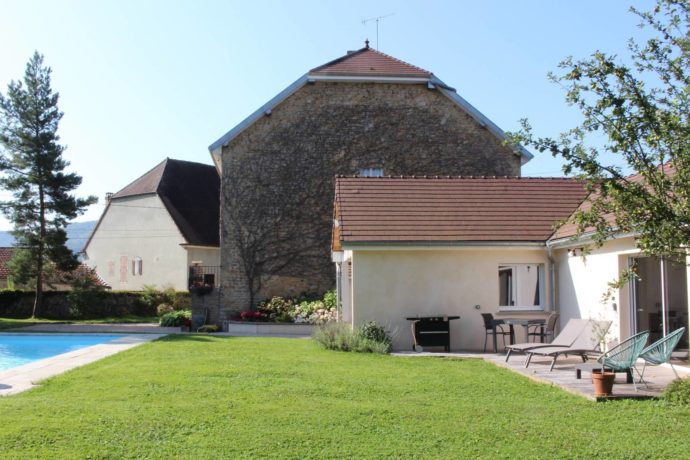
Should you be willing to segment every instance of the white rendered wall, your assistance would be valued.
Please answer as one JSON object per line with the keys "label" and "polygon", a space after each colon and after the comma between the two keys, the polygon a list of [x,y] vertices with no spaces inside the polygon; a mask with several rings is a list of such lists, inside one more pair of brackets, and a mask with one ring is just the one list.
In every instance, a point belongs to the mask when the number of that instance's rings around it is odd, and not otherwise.
{"label": "white rendered wall", "polygon": [[189,246],[186,248],[188,253],[187,264],[189,267],[193,263],[200,262],[202,266],[220,267],[220,248],[204,247],[191,247]]}
{"label": "white rendered wall", "polygon": [[[126,197],[112,200],[85,251],[85,263],[96,270],[99,276],[114,290],[141,290],[144,285],[171,286],[178,290],[187,290],[188,258],[187,251],[181,246],[185,241],[157,194],[151,194],[134,197]],[[132,274],[132,259],[141,258],[142,264],[142,274]],[[126,261],[126,275],[121,277],[121,261]]]}
{"label": "white rendered wall", "polygon": [[[480,313],[498,313],[499,290],[498,265],[525,263],[544,264],[546,274],[550,271],[545,248],[525,249],[496,248],[451,249],[438,250],[424,249],[374,250],[353,250],[351,295],[352,307],[352,322],[355,326],[373,320],[395,331],[394,349],[411,351],[412,341],[409,322],[404,318],[417,315],[459,315],[462,319],[451,321],[451,350],[482,350],[485,331]],[[546,295],[544,310],[550,310],[548,295]],[[550,288],[547,274],[545,281],[547,294]],[[348,286],[344,278],[342,286]],[[344,303],[344,311],[349,307]]]}
{"label": "white rendered wall", "polygon": [[562,325],[572,318],[582,318],[605,319],[613,321],[611,332],[612,338],[620,340],[629,337],[632,332],[632,318],[630,289],[629,285],[614,290],[610,300],[604,303],[601,298],[608,289],[608,283],[617,279],[622,271],[627,268],[629,258],[639,253],[632,238],[624,238],[608,242],[584,257],[581,256],[578,248],[574,248],[576,255],[570,254],[567,249],[556,249],[553,254],[556,265],[557,293],[557,303]]}

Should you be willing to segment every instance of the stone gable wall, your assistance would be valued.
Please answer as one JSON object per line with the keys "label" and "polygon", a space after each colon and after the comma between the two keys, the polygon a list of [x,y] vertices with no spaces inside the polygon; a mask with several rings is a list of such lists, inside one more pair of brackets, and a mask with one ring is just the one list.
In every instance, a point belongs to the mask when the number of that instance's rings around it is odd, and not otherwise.
{"label": "stone gable wall", "polygon": [[[221,253],[223,293],[219,315],[220,320],[229,319],[233,312],[249,307],[249,295],[237,241],[237,221],[246,221],[246,228],[274,228],[275,240],[283,242],[266,250],[273,254],[285,253],[290,260],[279,270],[280,275],[265,279],[257,300],[274,295],[294,295],[304,291],[321,293],[335,285],[335,273],[330,258],[330,241],[335,174],[357,174],[360,168],[383,168],[385,175],[520,175],[520,157],[440,92],[421,85],[315,82],[302,88],[234,139],[222,152],[223,169],[221,187]],[[238,215],[228,210],[230,205],[259,210],[270,218],[254,220],[256,216]]]}

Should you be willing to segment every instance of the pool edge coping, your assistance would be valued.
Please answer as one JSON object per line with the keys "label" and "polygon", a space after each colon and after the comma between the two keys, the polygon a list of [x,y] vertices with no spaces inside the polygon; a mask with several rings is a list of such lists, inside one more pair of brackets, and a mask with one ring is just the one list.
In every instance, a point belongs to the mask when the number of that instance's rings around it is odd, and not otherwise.
{"label": "pool edge coping", "polygon": [[169,334],[153,334],[149,333],[141,334],[133,334],[129,333],[122,337],[109,342],[93,345],[22,365],[0,372],[0,397],[14,395],[31,389],[39,385],[42,381],[118,353],[161,338]]}

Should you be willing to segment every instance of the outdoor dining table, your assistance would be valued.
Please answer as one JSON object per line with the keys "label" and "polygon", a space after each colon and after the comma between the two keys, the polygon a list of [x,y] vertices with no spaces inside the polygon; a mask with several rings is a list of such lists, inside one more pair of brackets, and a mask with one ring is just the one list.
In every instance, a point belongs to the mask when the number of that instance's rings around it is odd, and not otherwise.
{"label": "outdoor dining table", "polygon": [[[529,339],[529,327],[535,325],[539,325],[543,334],[546,322],[546,319],[542,318],[538,319],[514,318],[501,318],[504,324],[506,324],[509,326],[510,334],[510,344],[512,345],[516,342],[515,337],[515,333],[514,326],[523,326],[525,331],[525,340]],[[541,338],[541,342],[544,343],[544,336],[542,333]],[[495,334],[494,339],[495,341]]]}

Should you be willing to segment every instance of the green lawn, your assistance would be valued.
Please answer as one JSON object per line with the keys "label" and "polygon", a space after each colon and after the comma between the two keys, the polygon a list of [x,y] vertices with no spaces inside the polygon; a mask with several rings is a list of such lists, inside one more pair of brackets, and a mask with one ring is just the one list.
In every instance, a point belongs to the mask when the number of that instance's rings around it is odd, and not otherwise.
{"label": "green lawn", "polygon": [[8,458],[227,458],[250,457],[314,458],[592,458],[689,458],[690,408],[670,407],[656,401],[626,401],[595,403],[534,382],[482,361],[433,358],[406,358],[324,351],[309,340],[193,336],[172,336],[111,357],[53,379],[35,390],[0,400],[0,456]]}
{"label": "green lawn", "polygon": [[93,324],[116,323],[158,323],[158,317],[144,317],[129,315],[131,316],[117,317],[111,317],[88,320],[64,320],[32,319],[0,318],[0,331],[39,324],[54,323],[74,323]]}

